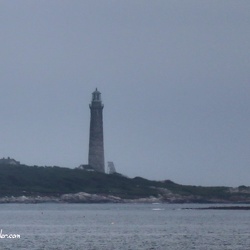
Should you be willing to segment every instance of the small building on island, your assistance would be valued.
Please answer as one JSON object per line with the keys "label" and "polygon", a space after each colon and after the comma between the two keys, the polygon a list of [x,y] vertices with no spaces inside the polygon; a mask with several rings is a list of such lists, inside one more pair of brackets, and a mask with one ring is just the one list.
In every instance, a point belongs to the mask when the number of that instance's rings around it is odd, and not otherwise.
{"label": "small building on island", "polygon": [[4,158],[0,159],[0,164],[3,165],[20,165],[20,162],[15,160],[16,159],[13,159],[9,157],[8,158]]}

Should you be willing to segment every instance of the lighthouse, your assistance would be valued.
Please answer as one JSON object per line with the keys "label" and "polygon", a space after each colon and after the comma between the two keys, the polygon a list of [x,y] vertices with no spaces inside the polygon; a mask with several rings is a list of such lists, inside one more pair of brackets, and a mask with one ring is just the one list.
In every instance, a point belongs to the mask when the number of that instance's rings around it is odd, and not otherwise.
{"label": "lighthouse", "polygon": [[101,97],[101,93],[96,89],[92,94],[92,100],[90,106],[89,104],[90,110],[90,127],[89,142],[89,146],[88,165],[90,166],[95,170],[99,172],[105,172],[104,155],[104,149],[103,128],[103,109],[104,105],[102,104]]}

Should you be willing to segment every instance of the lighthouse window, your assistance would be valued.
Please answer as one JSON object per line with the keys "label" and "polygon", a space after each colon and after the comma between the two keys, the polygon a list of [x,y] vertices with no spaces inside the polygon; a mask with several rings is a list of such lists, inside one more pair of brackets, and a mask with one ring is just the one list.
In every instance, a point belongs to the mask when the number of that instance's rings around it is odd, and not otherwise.
{"label": "lighthouse window", "polygon": [[97,91],[93,92],[95,93],[92,93],[93,97],[92,95],[92,101],[101,101],[101,93]]}

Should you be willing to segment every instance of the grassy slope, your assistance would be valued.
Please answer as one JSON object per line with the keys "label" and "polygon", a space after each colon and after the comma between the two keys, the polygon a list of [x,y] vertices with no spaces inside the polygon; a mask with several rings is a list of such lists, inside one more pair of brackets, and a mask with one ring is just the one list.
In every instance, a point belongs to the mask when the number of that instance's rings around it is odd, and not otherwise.
{"label": "grassy slope", "polygon": [[91,193],[116,195],[123,197],[146,197],[149,195],[157,195],[157,191],[147,186],[141,186],[135,181],[120,175],[110,175],[94,172],[87,172],[82,170],[56,167],[31,167],[23,165],[16,166],[8,165],[0,165],[0,196],[11,195],[34,195],[38,194],[43,195],[58,195],[66,193],[86,192]]}
{"label": "grassy slope", "polygon": [[231,195],[228,191],[228,187],[199,187],[195,186],[179,185],[169,181],[159,182],[161,181],[152,181],[138,177],[131,179],[118,174],[110,175],[94,172],[87,172],[82,170],[57,167],[41,167],[33,166],[33,167],[22,165],[17,166],[7,165],[0,165],[0,196],[34,195],[59,195],[67,193],[86,192],[90,193],[114,195],[123,198],[137,198],[153,196],[157,197],[160,191],[155,188],[166,188],[176,194],[184,196],[188,196],[190,195],[202,197],[201,201],[211,198],[219,198],[229,199]]}

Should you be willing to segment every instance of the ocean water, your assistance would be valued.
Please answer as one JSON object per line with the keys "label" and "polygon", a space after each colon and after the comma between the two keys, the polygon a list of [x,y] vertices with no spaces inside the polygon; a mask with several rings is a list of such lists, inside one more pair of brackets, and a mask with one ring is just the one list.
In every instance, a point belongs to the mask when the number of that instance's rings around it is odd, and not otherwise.
{"label": "ocean water", "polygon": [[[0,249],[7,250],[23,249],[36,250],[46,249],[51,250],[65,249],[80,250],[143,250],[147,249],[166,250],[245,250],[250,249],[250,211],[222,210],[187,210],[181,209],[187,207],[201,207],[207,205],[199,205],[185,204],[181,205],[165,204],[0,204]],[[12,236],[16,237],[20,234],[20,238],[7,238],[7,236]]]}

